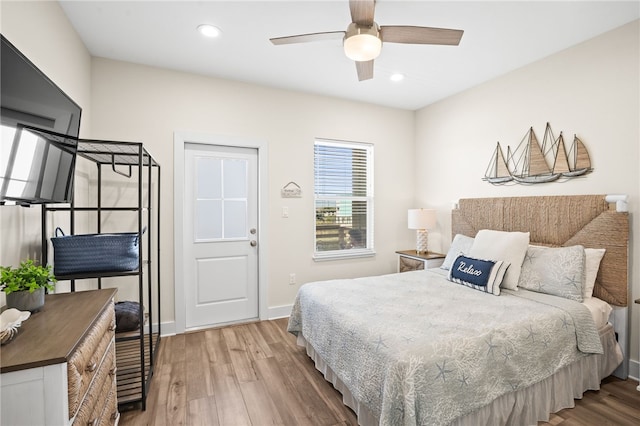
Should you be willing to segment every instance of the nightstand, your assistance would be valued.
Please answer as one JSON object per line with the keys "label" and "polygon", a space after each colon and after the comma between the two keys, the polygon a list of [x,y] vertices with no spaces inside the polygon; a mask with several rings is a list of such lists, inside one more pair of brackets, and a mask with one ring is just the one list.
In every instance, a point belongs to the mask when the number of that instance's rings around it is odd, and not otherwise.
{"label": "nightstand", "polygon": [[443,263],[445,256],[444,254],[433,252],[419,253],[415,250],[406,250],[402,251],[395,251],[398,255],[398,272],[405,272],[439,267]]}

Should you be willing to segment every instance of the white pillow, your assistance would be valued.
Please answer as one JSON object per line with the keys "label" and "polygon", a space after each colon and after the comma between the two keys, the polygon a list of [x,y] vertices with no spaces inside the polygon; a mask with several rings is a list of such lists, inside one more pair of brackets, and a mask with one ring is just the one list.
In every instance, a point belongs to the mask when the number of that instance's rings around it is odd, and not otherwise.
{"label": "white pillow", "polygon": [[442,269],[449,270],[457,256],[462,253],[464,254],[468,254],[474,242],[474,238],[470,237],[460,234],[456,234],[453,240],[445,258],[442,265],[439,267]]}
{"label": "white pillow", "polygon": [[583,298],[587,299],[592,297],[596,278],[601,260],[605,253],[606,249],[601,249],[585,248],[585,280],[583,288]]}
{"label": "white pillow", "polygon": [[525,257],[529,243],[529,232],[510,232],[491,230],[484,230],[478,231],[468,256],[483,259],[492,259],[504,261],[510,265],[505,274],[501,287],[506,289],[517,290],[517,286],[523,261]]}
{"label": "white pillow", "polygon": [[611,306],[607,303],[596,297],[590,297],[592,298],[586,299],[582,302],[590,311],[596,325],[596,328],[599,329],[603,327],[609,320],[610,315],[613,310]]}

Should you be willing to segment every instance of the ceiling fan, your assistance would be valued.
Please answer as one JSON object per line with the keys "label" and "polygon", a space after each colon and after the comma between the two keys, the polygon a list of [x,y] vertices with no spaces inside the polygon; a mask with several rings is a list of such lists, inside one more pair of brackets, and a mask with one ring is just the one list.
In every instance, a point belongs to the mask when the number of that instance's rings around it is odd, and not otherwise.
{"label": "ceiling fan", "polygon": [[459,45],[464,30],[411,26],[379,26],[374,20],[375,0],[349,0],[350,11],[352,20],[346,31],[340,31],[313,33],[274,38],[269,39],[275,45],[310,42],[342,38],[346,56],[355,61],[359,81],[373,79],[373,61],[380,53],[383,42],[414,44]]}

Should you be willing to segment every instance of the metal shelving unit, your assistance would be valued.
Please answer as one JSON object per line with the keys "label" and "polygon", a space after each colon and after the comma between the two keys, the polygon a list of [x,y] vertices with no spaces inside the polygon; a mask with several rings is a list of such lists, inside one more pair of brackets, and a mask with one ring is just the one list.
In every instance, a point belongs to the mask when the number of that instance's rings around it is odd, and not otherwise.
{"label": "metal shelving unit", "polygon": [[[44,205],[42,211],[42,260],[50,264],[48,237],[48,217],[51,212],[61,211],[69,213],[71,235],[75,234],[77,215],[83,212],[96,212],[96,233],[102,233],[105,217],[113,212],[130,212],[137,215],[138,248],[140,260],[138,270],[122,272],[102,272],[77,274],[55,277],[60,281],[69,279],[71,291],[76,291],[76,280],[97,279],[97,287],[102,288],[102,278],[138,276],[138,302],[146,309],[140,309],[139,326],[137,331],[116,334],[117,393],[119,405],[141,403],[142,409],[146,410],[146,398],[153,374],[161,334],[160,313],[160,268],[159,259],[160,237],[159,229],[160,219],[160,166],[141,143],[92,140],[78,140],[77,156],[97,165],[97,202],[95,206],[76,206],[75,201],[69,205]],[[137,201],[129,206],[104,206],[103,201],[103,187],[106,180],[104,170],[135,181]]]}

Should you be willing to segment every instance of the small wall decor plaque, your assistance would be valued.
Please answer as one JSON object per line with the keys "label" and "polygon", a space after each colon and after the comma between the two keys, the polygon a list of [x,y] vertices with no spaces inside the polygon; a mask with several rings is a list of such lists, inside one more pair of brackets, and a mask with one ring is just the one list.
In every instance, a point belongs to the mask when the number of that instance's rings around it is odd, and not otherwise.
{"label": "small wall decor plaque", "polygon": [[284,198],[301,198],[302,196],[302,191],[299,185],[292,181],[288,183],[281,189],[281,197]]}

